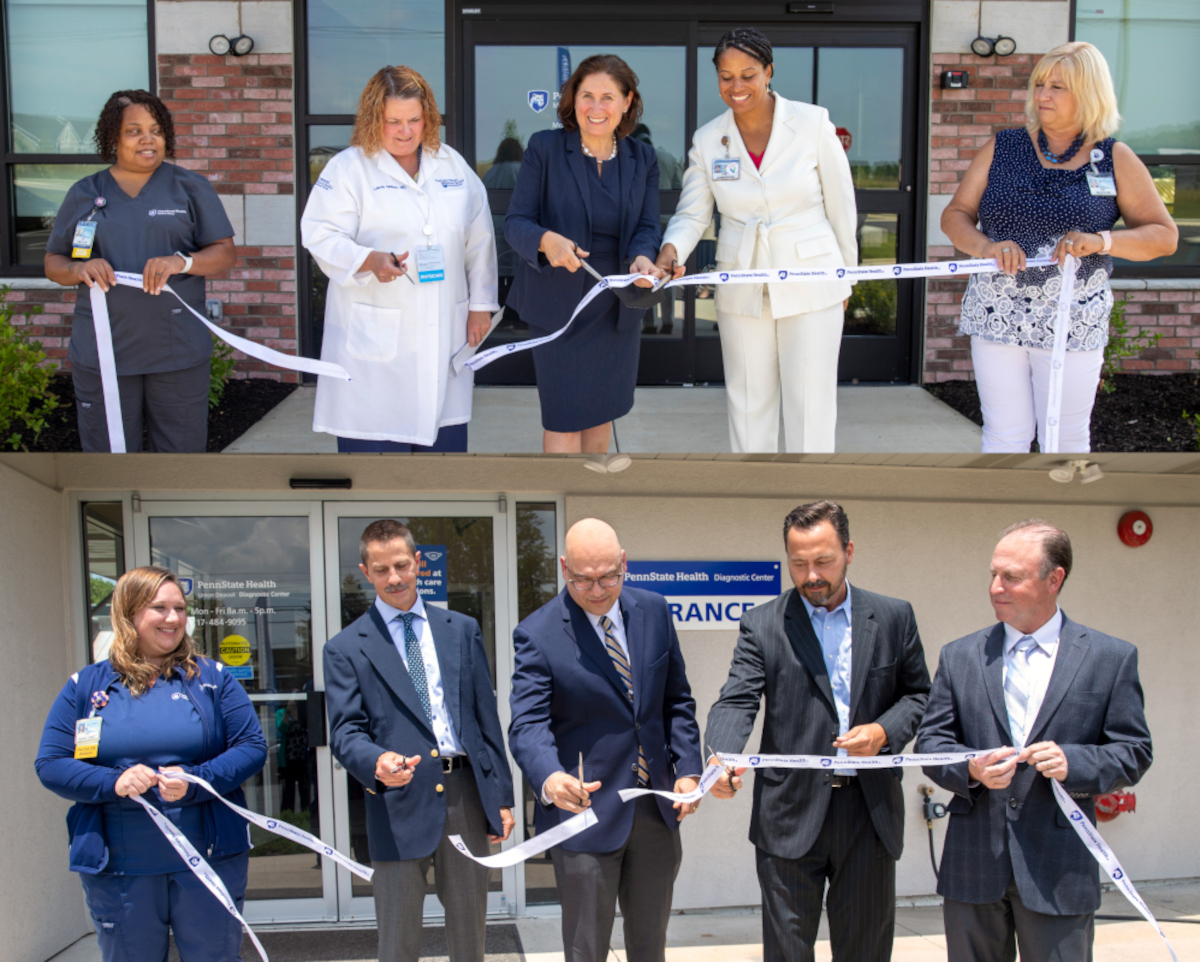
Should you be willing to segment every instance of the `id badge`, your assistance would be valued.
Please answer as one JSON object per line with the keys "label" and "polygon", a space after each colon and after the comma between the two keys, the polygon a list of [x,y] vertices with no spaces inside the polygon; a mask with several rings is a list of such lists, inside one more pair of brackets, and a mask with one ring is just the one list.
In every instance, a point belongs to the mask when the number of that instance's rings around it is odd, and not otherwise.
{"label": "id badge", "polygon": [[1113,197],[1117,196],[1114,175],[1089,172],[1086,176],[1089,190],[1092,196]]}
{"label": "id badge", "polygon": [[439,281],[444,280],[444,260],[442,247],[440,245],[417,250],[416,256],[417,260],[418,279],[421,283]]}
{"label": "id badge", "polygon": [[94,716],[93,717],[77,720],[75,728],[75,740],[74,759],[80,759],[93,758],[97,756],[103,718]]}
{"label": "id badge", "polygon": [[735,159],[726,158],[724,159],[713,159],[712,178],[715,181],[734,181],[739,179],[740,173],[740,159]]}
{"label": "id badge", "polygon": [[79,259],[89,259],[91,255],[98,222],[91,220],[85,220],[78,223],[75,229],[72,244],[72,258]]}

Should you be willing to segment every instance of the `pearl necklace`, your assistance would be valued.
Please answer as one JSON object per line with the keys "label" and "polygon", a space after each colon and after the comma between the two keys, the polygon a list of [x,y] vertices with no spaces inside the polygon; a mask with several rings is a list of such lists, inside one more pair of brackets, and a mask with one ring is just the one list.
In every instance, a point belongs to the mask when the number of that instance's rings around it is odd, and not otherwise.
{"label": "pearl necklace", "polygon": [[[616,158],[617,154],[617,140],[614,136],[612,150],[609,156],[606,160],[610,161]],[[595,156],[581,140],[582,149],[586,156],[597,159]]]}

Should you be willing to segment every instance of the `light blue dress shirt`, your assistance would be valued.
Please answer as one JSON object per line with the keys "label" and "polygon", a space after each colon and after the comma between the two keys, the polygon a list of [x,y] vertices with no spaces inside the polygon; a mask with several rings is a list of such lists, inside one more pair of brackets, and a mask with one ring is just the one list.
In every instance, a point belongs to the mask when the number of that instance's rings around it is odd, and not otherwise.
{"label": "light blue dress shirt", "polygon": [[[413,630],[418,639],[425,667],[433,729],[440,755],[444,757],[464,754],[454,729],[453,721],[446,705],[441,674],[436,651],[422,599],[418,596],[409,613],[414,615],[412,622]],[[407,670],[408,664],[405,640],[404,621],[399,616],[406,613],[388,604],[377,595],[375,605],[387,625],[393,641]]]}
{"label": "light blue dress shirt", "polygon": [[[808,613],[813,630],[821,646],[839,720],[839,735],[845,735],[849,728],[850,713],[852,654],[852,596],[848,581],[845,601],[831,612],[822,607],[814,607],[801,595],[801,599]],[[852,776],[857,773],[853,770],[837,770],[835,774]],[[837,757],[848,757],[848,752],[844,749],[837,749]]]}

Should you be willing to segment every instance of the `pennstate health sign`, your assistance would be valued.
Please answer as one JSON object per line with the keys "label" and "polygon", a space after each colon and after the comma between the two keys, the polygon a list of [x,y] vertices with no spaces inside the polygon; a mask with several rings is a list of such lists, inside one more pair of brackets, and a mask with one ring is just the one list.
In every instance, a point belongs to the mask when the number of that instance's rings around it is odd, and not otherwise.
{"label": "pennstate health sign", "polygon": [[666,598],[677,630],[713,630],[737,627],[744,611],[777,597],[781,591],[781,562],[709,561],[628,561],[625,584],[659,593]]}

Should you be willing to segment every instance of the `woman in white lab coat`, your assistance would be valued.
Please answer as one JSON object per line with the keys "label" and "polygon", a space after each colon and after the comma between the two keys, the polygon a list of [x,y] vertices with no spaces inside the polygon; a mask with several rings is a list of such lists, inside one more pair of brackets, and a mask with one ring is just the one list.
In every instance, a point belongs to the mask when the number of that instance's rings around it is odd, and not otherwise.
{"label": "woman in white lab coat", "polygon": [[[666,269],[687,259],[712,221],[714,202],[722,217],[716,256],[718,270],[832,268],[857,265],[856,212],[853,180],[844,149],[824,108],[785,99],[770,90],[774,58],[769,40],[756,29],[731,30],[718,43],[714,58],[721,97],[730,109],[695,132],[678,205],[666,229],[657,267]],[[781,397],[786,448],[788,452],[833,452],[835,439],[837,366],[849,281],[840,280],[808,283],[717,286],[715,304],[722,347],[732,451],[771,452],[777,451]]]}
{"label": "woman in white lab coat", "polygon": [[474,375],[467,367],[456,373],[451,360],[461,348],[478,345],[488,333],[492,313],[498,310],[495,238],[484,186],[459,153],[438,141],[441,118],[430,86],[417,72],[403,66],[382,68],[369,82],[362,93],[349,148],[332,157],[312,190],[301,223],[302,242],[329,279],[321,358],[344,365],[352,380],[319,378],[313,430],[336,435],[339,451],[466,451]]}

